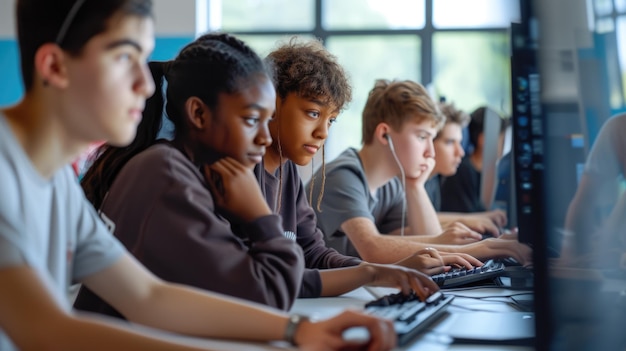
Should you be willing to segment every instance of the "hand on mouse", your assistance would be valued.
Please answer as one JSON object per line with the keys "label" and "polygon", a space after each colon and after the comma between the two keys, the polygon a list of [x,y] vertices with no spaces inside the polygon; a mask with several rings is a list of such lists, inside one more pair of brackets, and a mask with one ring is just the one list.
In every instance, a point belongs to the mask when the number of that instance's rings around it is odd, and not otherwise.
{"label": "hand on mouse", "polygon": [[[319,350],[323,351],[340,350],[358,350],[379,351],[390,350],[396,346],[397,342],[397,336],[391,321],[372,316],[361,312],[351,310],[347,310],[336,316],[319,322],[308,321],[302,322],[296,331],[294,339],[299,348],[303,350]],[[369,339],[365,341],[344,340],[343,335],[344,331],[354,327],[365,327],[369,335]]]}

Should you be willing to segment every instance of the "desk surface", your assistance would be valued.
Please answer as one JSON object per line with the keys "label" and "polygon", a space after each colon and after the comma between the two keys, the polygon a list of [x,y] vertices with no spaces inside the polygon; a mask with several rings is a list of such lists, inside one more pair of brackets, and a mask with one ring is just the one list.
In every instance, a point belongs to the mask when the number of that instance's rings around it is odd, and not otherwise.
{"label": "desk surface", "polygon": [[[494,345],[474,344],[455,344],[448,333],[455,316],[462,314],[477,312],[520,312],[511,297],[519,297],[531,295],[529,291],[512,290],[494,287],[488,288],[450,289],[443,292],[457,296],[448,308],[449,315],[437,321],[425,332],[415,338],[414,342],[410,345],[396,350],[423,350],[436,351],[443,350],[466,351],[476,351],[480,350],[493,351],[530,351],[534,349],[529,346]],[[314,318],[322,319],[335,315],[348,308],[362,309],[365,303],[375,298],[372,292],[376,294],[384,294],[391,293],[398,290],[377,288],[369,291],[364,288],[360,288],[339,297],[308,299],[298,299],[290,312],[304,314]],[[208,340],[172,335],[174,339],[181,340],[192,345],[223,350],[291,350],[284,342],[270,345]]]}
{"label": "desk surface", "polygon": [[[458,350],[496,350],[527,351],[534,350],[533,347],[527,346],[495,345],[472,345],[454,344],[448,333],[456,315],[477,312],[518,312],[522,310],[515,305],[515,300],[511,298],[519,298],[532,296],[532,291],[512,290],[495,287],[491,288],[445,289],[444,293],[455,295],[455,299],[448,308],[449,315],[435,322],[427,331],[416,337],[413,343],[397,350]],[[384,289],[378,288],[368,291],[362,287],[340,297],[309,299],[298,299],[290,312],[306,314],[313,318],[326,318],[336,314],[347,308],[363,308],[364,303],[373,300],[375,295],[379,296],[398,291],[393,289]]]}

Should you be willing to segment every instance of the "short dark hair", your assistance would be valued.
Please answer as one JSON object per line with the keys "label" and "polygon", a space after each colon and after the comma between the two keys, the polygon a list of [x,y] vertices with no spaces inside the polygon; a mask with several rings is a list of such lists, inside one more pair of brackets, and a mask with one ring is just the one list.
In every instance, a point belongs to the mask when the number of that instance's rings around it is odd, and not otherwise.
{"label": "short dark hair", "polygon": [[[487,108],[486,106],[481,106],[473,111],[470,115],[471,119],[468,126],[469,136],[469,141],[471,145],[477,145],[478,139],[481,133],[483,133],[484,127],[484,119]],[[510,125],[510,121],[508,118],[504,118],[499,112],[498,114],[501,120],[500,129],[501,134],[505,132],[507,127]]]}
{"label": "short dark hair", "polygon": [[20,60],[23,83],[26,91],[30,90],[34,82],[34,58],[37,51],[43,44],[55,42],[63,24],[74,7],[76,12],[68,23],[68,27],[62,41],[57,44],[71,55],[78,56],[87,42],[94,36],[106,31],[109,19],[114,15],[118,13],[143,17],[153,17],[152,0],[86,0],[80,4],[76,5],[79,0],[18,0],[16,4],[17,33],[20,52]]}
{"label": "short dark hair", "polygon": [[270,63],[274,70],[277,95],[284,100],[289,93],[295,93],[302,98],[317,98],[326,103],[334,105],[337,109],[342,110],[352,99],[352,89],[347,74],[341,65],[337,62],[337,58],[328,51],[319,40],[314,39],[305,41],[298,37],[292,37],[289,41],[281,45],[267,56],[266,61]]}

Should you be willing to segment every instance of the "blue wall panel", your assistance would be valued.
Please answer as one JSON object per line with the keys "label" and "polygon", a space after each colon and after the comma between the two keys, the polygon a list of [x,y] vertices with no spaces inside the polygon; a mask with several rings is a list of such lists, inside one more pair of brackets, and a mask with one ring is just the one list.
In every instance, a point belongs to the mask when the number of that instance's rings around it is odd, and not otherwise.
{"label": "blue wall panel", "polygon": [[[23,94],[23,86],[21,82],[19,60],[18,49],[16,41],[12,39],[0,39],[0,106],[4,106],[16,103],[20,99]],[[194,40],[193,36],[187,37],[160,37],[156,38],[155,49],[150,59],[159,61],[173,59],[183,46]]]}
{"label": "blue wall panel", "polygon": [[18,49],[16,41],[12,39],[0,39],[0,106],[12,104],[18,101],[22,95],[23,90],[23,86],[21,82]]}

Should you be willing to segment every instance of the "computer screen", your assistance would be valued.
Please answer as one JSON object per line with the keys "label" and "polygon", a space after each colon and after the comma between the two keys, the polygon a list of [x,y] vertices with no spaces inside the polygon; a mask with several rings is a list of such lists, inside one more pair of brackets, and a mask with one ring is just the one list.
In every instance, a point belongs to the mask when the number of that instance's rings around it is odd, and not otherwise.
{"label": "computer screen", "polygon": [[548,305],[547,298],[539,298],[546,288],[544,284],[547,280],[547,246],[544,241],[546,236],[543,232],[545,225],[544,190],[544,122],[541,101],[541,79],[538,61],[538,29],[532,0],[521,0],[520,5],[521,22],[511,24],[510,36],[511,48],[511,109],[512,143],[510,159],[511,175],[511,198],[509,207],[518,229],[518,241],[533,246],[533,285],[535,294],[534,301],[536,336],[535,346],[538,350],[542,344],[552,336],[551,332],[545,329],[550,326],[541,309]]}
{"label": "computer screen", "polygon": [[[582,216],[599,220],[593,202],[594,190],[600,191],[604,184],[613,185],[615,198],[619,196],[615,175],[587,190],[588,195],[581,200],[580,193],[588,184],[588,172],[595,172],[589,165],[588,146],[597,144],[601,137],[597,132],[616,117],[610,118],[610,109],[597,107],[605,103],[602,92],[610,90],[599,86],[608,80],[596,77],[604,71],[589,63],[591,51],[598,58],[597,63],[602,64],[602,56],[611,52],[598,49],[599,45],[606,48],[608,36],[602,36],[603,42],[583,40],[591,30],[586,21],[589,16],[572,16],[589,10],[584,0],[544,2],[546,1],[521,1],[524,7],[522,24],[515,28],[512,53],[513,97],[513,122],[515,191],[520,239],[533,247],[536,350],[626,350],[626,231],[622,227],[613,232],[607,232],[609,222],[601,222],[592,229],[577,229],[570,225]],[[619,221],[626,219],[626,202],[616,202],[606,213]],[[617,130],[607,146],[614,146],[618,153],[626,149],[620,145],[626,134]],[[611,160],[618,162],[626,159],[606,152],[599,154],[599,165]],[[623,180],[626,163],[614,167]],[[532,41],[536,24],[538,43]],[[580,209],[576,215],[571,209],[577,205]],[[613,131],[619,127],[616,123],[608,128]],[[617,234],[612,238],[606,238],[610,234]]]}
{"label": "computer screen", "polygon": [[513,191],[517,226],[519,231],[519,241],[528,244],[533,244],[534,235],[542,228],[544,211],[543,204],[543,151],[543,122],[540,97],[541,92],[539,71],[537,60],[537,46],[536,39],[532,35],[530,9],[530,2],[522,2],[522,23],[513,23],[511,27],[511,50],[512,114],[511,118],[513,130],[512,162],[514,186]]}
{"label": "computer screen", "polygon": [[502,119],[496,111],[489,107],[486,107],[483,122],[483,148],[480,193],[480,198],[486,209],[493,208],[498,175],[497,172],[497,164],[502,152],[502,146],[500,140],[504,135],[501,131]]}

